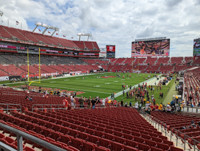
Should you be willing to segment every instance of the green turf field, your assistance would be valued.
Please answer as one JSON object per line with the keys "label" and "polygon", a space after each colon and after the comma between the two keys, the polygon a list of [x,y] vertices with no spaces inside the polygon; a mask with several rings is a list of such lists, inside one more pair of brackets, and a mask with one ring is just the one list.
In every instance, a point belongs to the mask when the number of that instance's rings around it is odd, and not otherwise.
{"label": "green turf field", "polygon": [[[125,85],[131,85],[133,86],[148,79],[148,75],[150,79],[151,78],[156,74],[146,74],[140,73],[142,74],[132,73],[104,73],[102,74],[98,74],[82,76],[54,79],[42,80],[40,84],[38,83],[33,83],[30,85],[34,86],[38,86],[56,89],[59,89],[71,91],[80,91],[85,92],[82,94],[78,96],[90,97],[88,96],[94,97],[98,96],[101,98],[105,98],[111,95],[111,93],[116,93],[120,91],[122,91],[122,84]],[[24,81],[23,83],[16,84],[12,84],[9,86],[24,85],[25,85]],[[113,76],[115,77],[107,78],[101,78],[104,76]],[[117,74],[121,76],[119,78]]]}

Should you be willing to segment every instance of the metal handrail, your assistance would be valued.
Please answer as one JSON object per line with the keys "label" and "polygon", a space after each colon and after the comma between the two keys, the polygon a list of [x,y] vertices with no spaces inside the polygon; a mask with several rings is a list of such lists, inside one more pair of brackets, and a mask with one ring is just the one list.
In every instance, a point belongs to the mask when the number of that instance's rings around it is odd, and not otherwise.
{"label": "metal handrail", "polygon": [[54,151],[66,151],[66,150],[52,144],[48,143],[48,142],[43,140],[31,135],[26,133],[14,128],[2,123],[0,123],[0,127],[17,135],[17,141],[18,147],[18,151],[23,151],[23,138],[24,138],[31,141],[48,149]]}
{"label": "metal handrail", "polygon": [[[0,107],[2,105],[6,105],[6,110],[4,107],[3,110],[5,110],[7,112],[12,110],[16,110],[21,112],[22,110],[22,108],[20,104],[4,103],[0,103]],[[19,106],[21,108],[12,109],[8,107],[11,106]]]}
{"label": "metal handrail", "polygon": [[[44,108],[46,109],[50,109],[53,110],[53,109],[67,109],[63,107],[63,104],[34,104],[32,105],[32,111],[34,111],[34,107],[37,107],[39,110],[42,110],[43,112]],[[50,108],[47,108],[43,106],[50,106]],[[37,106],[41,106],[41,108],[38,108]],[[54,108],[54,107],[57,107],[57,108]],[[61,107],[61,108],[58,107]],[[63,107],[63,108],[62,107]]]}
{"label": "metal handrail", "polygon": [[[182,108],[183,113],[184,112],[194,113],[199,113],[200,111],[200,107],[194,107],[186,106]],[[186,109],[186,110],[185,111],[185,109]],[[190,111],[191,109],[191,112]],[[194,111],[196,112],[193,112]]]}

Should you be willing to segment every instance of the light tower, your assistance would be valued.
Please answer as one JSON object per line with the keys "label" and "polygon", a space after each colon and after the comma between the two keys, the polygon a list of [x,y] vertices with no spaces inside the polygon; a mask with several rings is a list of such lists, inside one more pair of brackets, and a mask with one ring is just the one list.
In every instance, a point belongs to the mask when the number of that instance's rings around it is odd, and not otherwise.
{"label": "light tower", "polygon": [[81,36],[87,36],[88,37],[87,42],[89,39],[89,37],[92,37],[92,34],[88,33],[78,33],[77,36],[79,36],[79,42],[81,40]]}
{"label": "light tower", "polygon": [[58,32],[59,30],[59,28],[51,26],[48,25],[43,23],[37,22],[35,25],[37,26],[33,29],[33,33],[39,26],[44,27],[46,28],[43,30],[42,34],[46,34],[44,33],[49,29],[50,29],[54,30],[52,34],[50,35],[53,36],[57,30]]}

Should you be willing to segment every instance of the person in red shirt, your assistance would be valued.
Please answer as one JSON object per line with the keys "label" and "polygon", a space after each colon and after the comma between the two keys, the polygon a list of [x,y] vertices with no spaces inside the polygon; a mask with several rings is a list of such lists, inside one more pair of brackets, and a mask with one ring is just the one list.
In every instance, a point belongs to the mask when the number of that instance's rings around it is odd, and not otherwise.
{"label": "person in red shirt", "polygon": [[67,109],[69,104],[68,103],[67,99],[66,98],[63,100],[63,104],[66,109]]}

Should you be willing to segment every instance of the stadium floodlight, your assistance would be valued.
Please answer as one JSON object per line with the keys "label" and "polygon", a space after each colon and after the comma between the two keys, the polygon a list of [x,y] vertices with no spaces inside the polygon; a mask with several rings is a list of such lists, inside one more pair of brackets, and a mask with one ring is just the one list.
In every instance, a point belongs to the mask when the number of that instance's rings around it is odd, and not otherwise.
{"label": "stadium floodlight", "polygon": [[42,23],[41,22],[37,22],[36,25],[38,26],[42,26]]}
{"label": "stadium floodlight", "polygon": [[38,22],[35,24],[36,26],[33,31],[34,32],[37,28],[38,26],[45,27],[44,32],[43,30],[42,34],[46,34],[44,33],[49,29],[50,29],[54,30],[52,34],[50,35],[53,36],[56,31],[59,31],[59,28],[52,26],[50,26],[46,24],[39,22]]}
{"label": "stadium floodlight", "polygon": [[44,27],[48,28],[51,27],[46,24],[42,24],[43,28]]}
{"label": "stadium floodlight", "polygon": [[55,27],[53,27],[53,31],[54,30],[52,34],[51,35],[52,37],[55,33],[55,32],[59,31],[59,28]]}
{"label": "stadium floodlight", "polygon": [[87,42],[89,39],[89,37],[92,37],[92,34],[88,33],[78,33],[77,36],[79,36],[79,40],[80,42],[81,36],[87,36],[88,37]]}
{"label": "stadium floodlight", "polygon": [[1,10],[0,12],[0,16],[3,16],[3,12]]}

